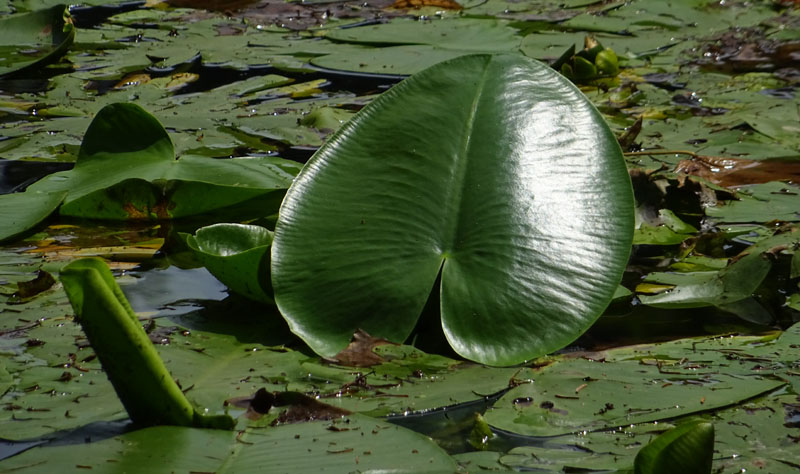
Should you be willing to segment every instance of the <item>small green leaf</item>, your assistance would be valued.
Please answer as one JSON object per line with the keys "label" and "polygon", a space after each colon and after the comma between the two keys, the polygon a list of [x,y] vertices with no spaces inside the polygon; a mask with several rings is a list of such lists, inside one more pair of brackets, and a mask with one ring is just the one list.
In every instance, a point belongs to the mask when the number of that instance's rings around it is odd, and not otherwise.
{"label": "small green leaf", "polygon": [[269,276],[269,253],[272,240],[272,232],[260,226],[222,223],[197,229],[196,236],[187,235],[186,242],[207,269],[231,290],[256,301],[269,303],[273,302]]}
{"label": "small green leaf", "polygon": [[596,55],[595,64],[599,73],[608,76],[616,76],[619,72],[618,58],[613,50],[606,48],[601,51]]}

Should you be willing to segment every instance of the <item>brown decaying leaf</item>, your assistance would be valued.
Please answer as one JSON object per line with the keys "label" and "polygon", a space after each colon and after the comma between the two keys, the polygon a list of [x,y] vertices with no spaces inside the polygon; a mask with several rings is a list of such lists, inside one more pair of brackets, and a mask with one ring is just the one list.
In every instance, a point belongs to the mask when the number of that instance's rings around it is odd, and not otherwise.
{"label": "brown decaying leaf", "polygon": [[384,362],[384,359],[373,351],[374,348],[381,345],[389,344],[398,345],[385,339],[379,338],[375,338],[359,328],[354,334],[349,345],[329,361],[342,365],[356,367],[368,367],[379,364]]}
{"label": "brown decaying leaf", "polygon": [[272,423],[272,425],[296,423],[318,420],[331,420],[351,414],[350,411],[335,407],[321,402],[307,395],[297,392],[269,392],[262,387],[252,397],[239,397],[226,400],[225,405],[231,405],[247,409],[245,417],[252,420],[257,420],[269,412],[272,407],[287,407]]}
{"label": "brown decaying leaf", "polygon": [[318,420],[333,420],[350,414],[351,412],[320,402],[315,399],[303,394],[291,392],[279,392],[276,397],[276,406],[282,406],[281,398],[285,398],[286,394],[291,394],[291,403],[286,410],[281,413],[276,420],[271,423],[273,426],[281,424],[299,423]]}
{"label": "brown decaying leaf", "polygon": [[18,290],[12,295],[12,299],[17,300],[23,300],[28,299],[51,288],[56,282],[53,276],[49,273],[40,269],[33,280],[18,282]]}
{"label": "brown decaying leaf", "polygon": [[391,8],[402,9],[412,8],[416,9],[424,7],[433,7],[451,10],[461,10],[464,8],[460,4],[452,0],[396,0]]}
{"label": "brown decaying leaf", "polygon": [[643,120],[642,116],[639,116],[633,125],[627,128],[623,134],[618,137],[618,141],[623,151],[632,151],[635,147],[635,141],[642,129]]}
{"label": "brown decaying leaf", "polygon": [[767,160],[757,161],[734,158],[702,156],[698,155],[690,159],[680,161],[674,171],[703,178],[715,184],[725,187],[733,187],[777,181],[787,181],[800,182],[800,162],[776,160]]}

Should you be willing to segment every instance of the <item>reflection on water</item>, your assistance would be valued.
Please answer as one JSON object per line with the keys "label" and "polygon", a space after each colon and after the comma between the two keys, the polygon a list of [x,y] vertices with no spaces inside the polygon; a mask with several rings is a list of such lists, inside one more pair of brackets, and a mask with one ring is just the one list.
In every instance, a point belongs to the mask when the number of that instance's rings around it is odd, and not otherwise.
{"label": "reflection on water", "polygon": [[205,268],[183,269],[173,266],[165,268],[156,268],[145,270],[138,269],[126,272],[127,276],[134,277],[120,282],[123,291],[130,302],[133,309],[142,316],[153,317],[171,316],[183,314],[202,308],[204,300],[222,300],[228,296],[226,287],[212,276]]}

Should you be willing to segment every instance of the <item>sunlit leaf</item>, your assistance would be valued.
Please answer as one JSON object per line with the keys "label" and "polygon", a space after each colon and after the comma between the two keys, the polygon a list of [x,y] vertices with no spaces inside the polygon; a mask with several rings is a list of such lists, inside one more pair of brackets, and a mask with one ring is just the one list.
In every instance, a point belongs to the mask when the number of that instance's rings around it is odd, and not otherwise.
{"label": "sunlit leaf", "polygon": [[633,204],[628,176],[616,142],[594,109],[571,84],[540,63],[518,56],[474,55],[443,63],[411,78],[363,109],[315,155],[295,182],[282,205],[273,246],[273,284],[278,305],[294,331],[316,351],[331,357],[344,347],[357,328],[400,343],[409,335],[441,270],[441,322],[451,346],[465,357],[491,364],[513,364],[565,346],[589,326],[611,300],[630,249]]}
{"label": "sunlit leaf", "polygon": [[60,278],[79,321],[116,392],[133,422],[140,426],[167,425],[228,429],[233,428],[233,420],[226,416],[205,416],[190,404],[170,375],[106,265],[100,259],[81,259],[69,264],[61,271]]}

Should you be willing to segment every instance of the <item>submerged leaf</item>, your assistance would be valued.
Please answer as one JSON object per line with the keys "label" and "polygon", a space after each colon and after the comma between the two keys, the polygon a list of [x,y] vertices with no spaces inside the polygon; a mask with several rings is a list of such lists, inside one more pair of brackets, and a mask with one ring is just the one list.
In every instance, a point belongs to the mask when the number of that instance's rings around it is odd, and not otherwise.
{"label": "submerged leaf", "polygon": [[583,332],[606,307],[616,289],[629,254],[633,223],[633,203],[629,177],[615,138],[589,101],[570,83],[541,63],[515,55],[472,55],[439,64],[403,82],[363,109],[321,148],[302,171],[284,200],[276,227],[272,273],[276,302],[293,330],[317,352],[330,358],[344,347],[357,328],[399,343],[409,335],[441,271],[441,323],[452,348],[467,358],[495,365],[514,364],[563,347]]}
{"label": "submerged leaf", "polygon": [[0,225],[0,240],[10,239],[35,226],[61,204],[60,215],[75,217],[116,220],[149,220],[172,219],[224,211],[228,215],[269,215],[276,212],[283,194],[300,168],[298,163],[274,157],[244,158],[221,160],[191,156],[175,158],[173,145],[167,132],[157,119],[137,105],[129,103],[114,103],[100,110],[86,131],[74,169],[52,174],[29,186],[26,192],[0,196],[2,215],[10,217]]}

